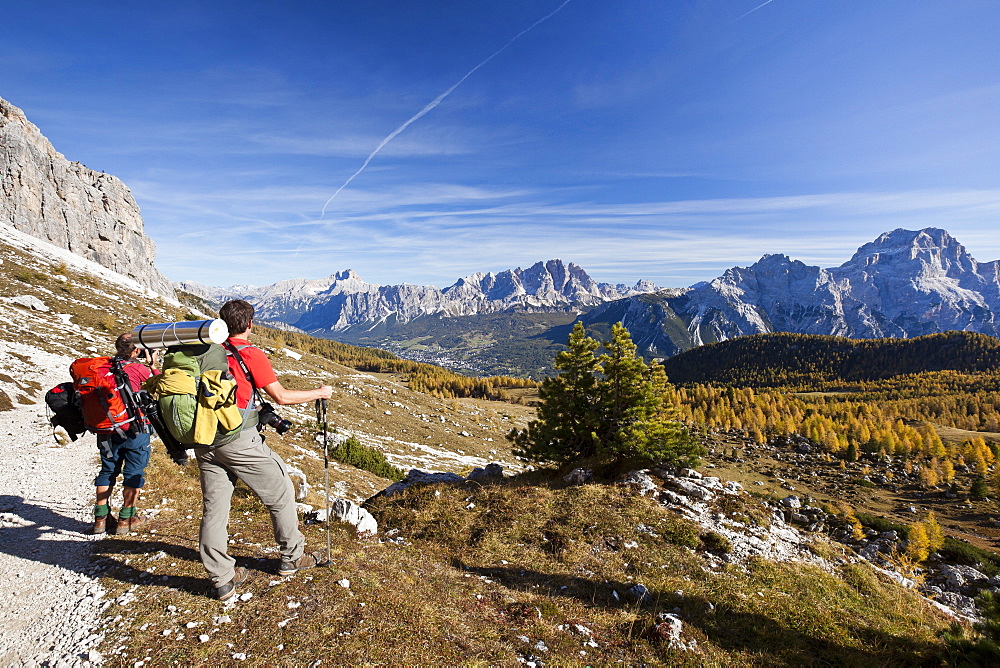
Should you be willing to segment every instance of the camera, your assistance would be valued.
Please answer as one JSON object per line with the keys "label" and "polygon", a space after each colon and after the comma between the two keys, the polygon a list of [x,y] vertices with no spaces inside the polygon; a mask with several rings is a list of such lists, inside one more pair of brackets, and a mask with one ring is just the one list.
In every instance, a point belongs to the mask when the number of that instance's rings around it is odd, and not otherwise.
{"label": "camera", "polygon": [[266,402],[262,402],[259,411],[259,424],[269,426],[273,428],[277,434],[281,435],[288,431],[293,426],[289,420],[283,419],[275,412],[273,406]]}

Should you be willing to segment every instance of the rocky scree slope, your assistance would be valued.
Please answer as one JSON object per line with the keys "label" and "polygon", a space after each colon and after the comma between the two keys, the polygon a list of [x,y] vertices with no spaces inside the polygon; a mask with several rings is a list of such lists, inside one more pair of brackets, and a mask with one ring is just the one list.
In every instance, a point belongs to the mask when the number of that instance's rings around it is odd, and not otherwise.
{"label": "rocky scree slope", "polygon": [[721,341],[748,334],[779,332],[834,335],[855,338],[906,338],[950,330],[974,331],[997,336],[1000,331],[1000,261],[979,263],[949,233],[941,229],[929,228],[917,231],[896,229],[861,247],[843,266],[827,269],[810,266],[781,254],[767,255],[750,267],[733,267],[719,277],[679,295],[639,295],[601,305],[580,318],[589,327],[622,320],[643,353],[652,356],[669,356],[702,344]]}
{"label": "rocky scree slope", "polygon": [[100,264],[161,294],[173,298],[173,285],[154,267],[155,243],[146,236],[139,209],[129,189],[114,176],[92,170],[77,162],[67,161],[25,116],[21,109],[0,98],[0,222]]}

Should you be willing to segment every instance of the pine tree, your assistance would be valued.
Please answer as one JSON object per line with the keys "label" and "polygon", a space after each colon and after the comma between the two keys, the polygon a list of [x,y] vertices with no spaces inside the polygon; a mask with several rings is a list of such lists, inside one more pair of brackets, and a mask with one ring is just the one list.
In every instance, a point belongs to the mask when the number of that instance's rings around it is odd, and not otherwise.
{"label": "pine tree", "polygon": [[536,462],[563,462],[589,456],[596,452],[600,422],[597,409],[599,361],[594,354],[599,345],[597,341],[587,336],[582,323],[577,322],[569,337],[567,350],[559,352],[556,357],[555,368],[560,373],[555,377],[545,379],[539,389],[540,403],[536,420],[531,421],[525,430],[512,430],[507,436],[514,444],[516,454]]}
{"label": "pine tree", "polygon": [[636,348],[626,328],[619,323],[613,326],[611,339],[605,346],[607,352],[598,359],[593,355],[599,344],[587,336],[582,324],[577,322],[570,336],[567,350],[558,354],[555,365],[559,375],[544,381],[540,389],[540,404],[537,417],[525,430],[512,430],[507,437],[513,441],[517,455],[539,462],[565,462],[596,455],[609,462],[639,459],[653,463],[666,462],[693,465],[705,450],[677,419],[669,399],[674,394],[661,364],[648,365],[636,355]]}

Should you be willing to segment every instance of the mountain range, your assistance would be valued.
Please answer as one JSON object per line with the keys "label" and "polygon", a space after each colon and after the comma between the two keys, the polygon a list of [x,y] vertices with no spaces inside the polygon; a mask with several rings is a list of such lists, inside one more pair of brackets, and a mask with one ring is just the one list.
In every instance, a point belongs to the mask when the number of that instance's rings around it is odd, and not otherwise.
{"label": "mountain range", "polygon": [[[261,316],[330,338],[391,348],[405,354],[398,344],[419,334],[427,336],[427,317],[459,334],[450,346],[430,336],[434,349],[453,348],[468,352],[470,338],[482,339],[483,315],[504,313],[532,324],[530,337],[538,337],[537,320],[523,320],[524,313],[560,313],[568,317],[552,323],[549,341],[564,341],[565,324],[577,318],[599,335],[621,320],[645,356],[667,357],[703,344],[750,334],[778,332],[831,335],[855,338],[907,338],[950,330],[974,331],[995,336],[1000,332],[1000,262],[978,262],[944,229],[928,228],[920,230],[895,229],[864,245],[844,264],[831,268],[811,266],[782,254],[768,254],[749,267],[732,267],[715,279],[686,288],[663,289],[643,280],[631,287],[597,282],[576,264],[553,260],[503,272],[472,274],[445,288],[407,285],[381,286],[366,282],[349,270],[318,280],[291,280],[264,287],[211,288],[192,283],[179,283],[179,288],[217,302],[238,296],[255,304]],[[442,350],[439,356],[454,357],[453,351]]]}
{"label": "mountain range", "polygon": [[780,332],[832,335],[854,338],[908,338],[951,330],[972,331],[997,336],[1000,322],[1000,261],[979,263],[946,230],[929,228],[917,231],[895,229],[860,247],[851,259],[838,267],[827,269],[808,265],[780,254],[764,256],[750,267],[733,267],[718,278],[696,286],[680,295],[656,294],[629,297],[602,305],[582,316],[583,323],[593,326],[620,321],[629,329],[640,348],[650,356],[669,356],[705,343],[728,340],[741,335]]}
{"label": "mountain range", "polygon": [[[551,363],[553,347],[565,341],[566,327],[577,318],[599,335],[619,320],[627,326],[642,353],[649,357],[668,357],[697,346],[749,334],[784,332],[864,338],[909,338],[953,329],[1000,335],[1000,261],[979,262],[944,229],[930,228],[919,230],[896,229],[862,245],[846,263],[834,268],[811,266],[782,254],[768,254],[749,267],[732,267],[713,280],[684,288],[661,288],[646,280],[631,286],[596,282],[581,266],[555,259],[497,273],[474,273],[445,288],[404,284],[384,286],[368,282],[349,269],[322,279],[290,279],[266,287],[240,286],[213,288],[187,282],[175,286],[215,302],[238,296],[254,304],[261,319],[342,341],[392,349],[399,354],[471,369],[503,371],[503,358],[518,355],[525,347],[534,349],[532,360],[514,364],[511,373]],[[64,158],[18,108],[0,98],[0,229],[9,237],[22,232],[101,265],[172,301],[175,288],[155,267],[155,243],[145,235],[140,211],[129,189],[118,179]]]}
{"label": "mountain range", "polygon": [[517,268],[496,273],[476,273],[460,279],[444,289],[406,284],[386,286],[366,282],[350,269],[318,280],[297,279],[282,281],[266,287],[242,286],[215,288],[191,282],[177,283],[180,289],[217,302],[232,298],[242,298],[252,303],[261,318],[283,322],[314,334],[336,338],[336,334],[356,328],[367,329],[387,321],[404,324],[422,316],[457,317],[489,314],[508,311],[529,312],[579,312],[607,301],[657,291],[657,287],[646,280],[632,286],[598,283],[576,264],[554,259],[546,262],[539,262],[526,269]]}

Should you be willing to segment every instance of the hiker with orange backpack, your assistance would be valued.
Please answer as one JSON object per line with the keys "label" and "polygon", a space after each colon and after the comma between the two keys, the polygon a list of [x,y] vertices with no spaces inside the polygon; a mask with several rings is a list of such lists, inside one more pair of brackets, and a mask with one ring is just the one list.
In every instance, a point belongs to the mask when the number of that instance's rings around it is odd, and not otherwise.
{"label": "hiker with orange backpack", "polygon": [[[81,400],[85,421],[97,434],[97,444],[101,459],[101,468],[94,482],[97,490],[92,534],[103,534],[108,530],[107,521],[110,515],[109,501],[117,476],[122,475],[123,500],[115,529],[117,535],[128,534],[147,519],[137,514],[136,504],[145,481],[144,471],[150,459],[150,426],[134,398],[144,381],[153,375],[147,366],[137,361],[139,350],[133,344],[129,333],[119,335],[115,341],[116,355],[112,358],[95,358],[91,360],[78,360],[71,369]],[[105,385],[95,389],[91,398],[81,390],[81,379]],[[90,363],[87,371],[81,372],[76,366],[82,362]]]}

